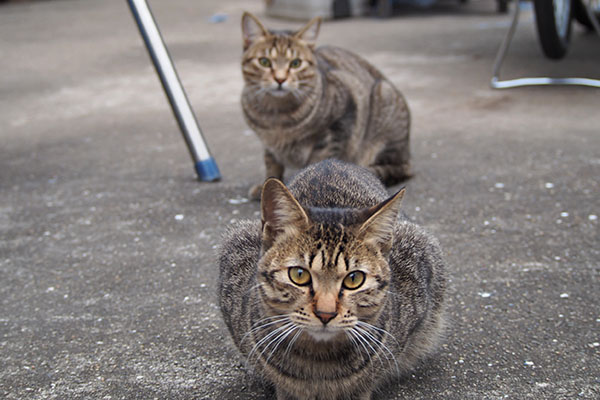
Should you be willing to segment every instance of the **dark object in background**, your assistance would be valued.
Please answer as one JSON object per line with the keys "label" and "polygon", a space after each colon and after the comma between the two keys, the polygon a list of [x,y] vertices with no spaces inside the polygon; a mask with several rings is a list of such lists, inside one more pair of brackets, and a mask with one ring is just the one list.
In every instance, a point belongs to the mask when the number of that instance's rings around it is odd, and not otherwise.
{"label": "dark object in background", "polygon": [[332,7],[333,7],[333,18],[337,19],[338,18],[346,18],[352,16],[350,4],[348,0],[334,0]]}
{"label": "dark object in background", "polygon": [[497,0],[497,11],[500,13],[507,13],[508,11],[508,1],[510,0]]}
{"label": "dark object in background", "polygon": [[374,3],[374,12],[375,16],[382,18],[386,18],[392,16],[393,12],[393,0],[375,0]]}
{"label": "dark object in background", "polygon": [[[381,18],[388,18],[394,15],[394,9],[396,5],[405,3],[410,5],[414,5],[418,7],[426,7],[430,6],[436,2],[436,0],[369,0],[368,5],[373,16]],[[500,13],[504,13],[508,12],[508,4],[510,0],[497,0],[497,11]],[[469,2],[469,0],[456,0],[461,4],[465,4]]]}
{"label": "dark object in background", "polygon": [[301,20],[305,21],[313,18],[319,16],[325,19],[333,19],[362,16],[366,14],[367,5],[365,0],[265,0],[266,14],[272,17]]}

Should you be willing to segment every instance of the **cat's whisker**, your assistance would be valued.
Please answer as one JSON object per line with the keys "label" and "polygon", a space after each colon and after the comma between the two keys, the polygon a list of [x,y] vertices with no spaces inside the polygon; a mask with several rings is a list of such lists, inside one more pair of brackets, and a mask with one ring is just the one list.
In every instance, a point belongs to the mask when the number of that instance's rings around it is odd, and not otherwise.
{"label": "cat's whisker", "polygon": [[252,306],[256,306],[260,304],[261,304],[262,300],[260,297],[261,296],[253,296],[253,297],[247,300],[248,308],[252,310]]}
{"label": "cat's whisker", "polygon": [[371,354],[368,349],[365,345],[365,340],[360,333],[353,328],[352,328],[351,332],[355,338],[358,342],[360,346],[364,351],[365,356],[366,354],[367,359],[371,359]]}
{"label": "cat's whisker", "polygon": [[314,87],[314,83],[308,80],[298,80],[300,81],[296,81],[296,82],[298,89],[303,88],[305,88],[310,89],[305,91],[310,92]]}
{"label": "cat's whisker", "polygon": [[295,328],[294,323],[289,323],[282,327],[277,329],[271,333],[276,333],[276,335],[269,335],[270,339],[266,345],[264,345],[262,351],[256,357],[256,361],[260,360],[265,352],[271,345],[275,343],[275,346],[269,356],[265,362],[268,363],[268,361],[283,339],[289,335]]}
{"label": "cat's whisker", "polygon": [[[350,330],[345,330],[345,333],[350,340],[351,342],[358,352],[358,353],[364,362],[366,359],[362,352],[361,347],[355,338],[355,334],[352,329],[348,329]],[[367,352],[367,354],[367,359],[369,356]],[[367,349],[363,347],[365,350]]]}
{"label": "cat's whisker", "polygon": [[390,333],[384,329],[382,329],[378,327],[363,321],[360,321],[360,320],[355,323],[358,325],[369,330],[370,329],[376,330],[377,331],[383,334],[388,336],[395,341],[398,346],[400,346],[400,344],[396,338]]}
{"label": "cat's whisker", "polygon": [[300,102],[302,100],[299,93],[298,92],[300,91],[296,90],[292,90],[289,92],[293,95],[296,100]]}
{"label": "cat's whisker", "polygon": [[[248,356],[248,361],[250,362],[252,361],[252,357],[255,353],[263,344],[274,336],[275,336],[293,326],[293,323],[290,322],[286,324],[273,330],[254,345]],[[265,350],[263,348],[263,352],[259,354],[262,355],[264,351]],[[257,362],[260,358],[260,355],[258,358],[257,356]],[[270,341],[269,344],[271,343]]]}
{"label": "cat's whisker", "polygon": [[[263,351],[264,352],[271,344],[272,343],[276,341],[275,345],[271,351],[265,362],[267,364],[277,349],[285,339],[297,329],[300,329],[295,325],[290,328],[277,337],[280,339],[275,338],[265,348]],[[262,352],[259,356],[259,359],[261,355],[262,357]]]}
{"label": "cat's whisker", "polygon": [[252,291],[253,291],[263,285],[262,284],[262,283],[259,282],[259,283],[249,288],[245,293],[246,294]]}
{"label": "cat's whisker", "polygon": [[252,326],[250,331],[247,333],[252,333],[271,325],[278,323],[284,322],[290,318],[286,315],[284,316],[280,316],[274,317],[264,318],[259,321],[255,322]]}
{"label": "cat's whisker", "polygon": [[269,321],[277,319],[288,319],[290,315],[286,314],[281,314],[283,315],[276,315],[263,318],[255,322],[252,326],[255,327],[263,322]]}
{"label": "cat's whisker", "polygon": [[[383,369],[384,365],[384,364],[382,359],[379,353],[370,343],[370,341],[368,337],[363,336],[362,332],[366,332],[365,331],[357,327],[352,328],[355,332],[357,336],[357,338],[369,347],[373,353],[373,355],[377,356],[378,359]],[[368,352],[367,350],[367,354],[369,354]]]}
{"label": "cat's whisker", "polygon": [[[357,330],[362,332],[372,341],[381,349],[379,350],[385,350],[392,358],[394,362],[398,376],[400,373],[400,371],[396,358],[389,348],[380,340],[373,335],[367,331],[361,328],[357,327],[355,327]],[[385,356],[388,361],[390,360],[389,357]]]}
{"label": "cat's whisker", "polygon": [[252,95],[256,97],[258,101],[258,102],[262,102],[264,100],[264,96],[265,96],[269,89],[260,84],[248,84],[247,86],[253,90]]}
{"label": "cat's whisker", "polygon": [[[242,336],[241,341],[242,342],[248,338],[249,336],[257,331],[265,328],[272,325],[283,322],[289,319],[290,318],[287,315],[283,316],[279,316],[264,318],[254,324],[252,329]],[[258,326],[255,325],[263,321],[270,321],[265,323]]]}
{"label": "cat's whisker", "polygon": [[[374,343],[380,350],[384,350],[385,349],[381,346],[385,346],[381,340],[379,339],[373,334],[367,330],[356,326],[355,329],[359,332],[369,341]],[[388,348],[388,352],[393,358],[393,353],[391,353]],[[385,358],[389,360],[388,356],[384,354]]]}
{"label": "cat's whisker", "polygon": [[292,338],[289,343],[287,347],[283,357],[286,358],[291,350],[291,349],[298,338],[301,334],[302,334],[303,330],[302,328],[298,327],[299,329],[296,333]]}
{"label": "cat's whisker", "polygon": [[[273,333],[278,331],[291,324],[292,323],[288,321],[288,322],[281,326],[276,328],[275,329],[270,331],[259,341],[254,345],[257,346],[255,345],[260,345],[263,341],[268,339]],[[264,327],[278,323],[285,322],[285,320],[276,320],[278,321],[273,321],[263,325],[259,327],[257,327],[258,329],[255,328],[255,331]]]}

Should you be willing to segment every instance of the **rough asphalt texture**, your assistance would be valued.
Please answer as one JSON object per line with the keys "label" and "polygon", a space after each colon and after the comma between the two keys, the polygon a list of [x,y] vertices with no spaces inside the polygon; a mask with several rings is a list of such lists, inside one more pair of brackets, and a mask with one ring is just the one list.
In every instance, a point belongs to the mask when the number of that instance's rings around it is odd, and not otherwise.
{"label": "rough asphalt texture", "polygon": [[[248,187],[264,179],[260,144],[243,122],[239,101],[242,81],[239,69],[241,12],[246,9],[264,17],[262,1],[151,1],[151,5],[202,128],[225,179],[218,183],[198,183],[182,138],[125,1],[57,1],[0,3],[0,396],[6,399],[263,399],[272,393],[250,379],[227,333],[217,305],[215,249],[226,226],[239,218],[257,218],[259,204],[245,200]],[[473,0],[466,5],[445,1],[428,10],[404,10],[389,20],[362,18],[326,22],[319,41],[353,49],[377,65],[405,94],[413,115],[412,145],[416,175],[407,185],[404,211],[435,234],[443,245],[451,276],[448,300],[451,328],[438,355],[399,383],[384,389],[376,399],[600,399],[600,90],[580,87],[548,87],[494,91],[488,87],[494,55],[511,19],[495,13],[495,1]],[[531,12],[526,10],[502,73],[504,77],[574,75],[600,78],[600,39],[575,27],[569,58],[559,63],[547,61],[540,53]],[[299,22],[265,19],[271,27],[298,27]],[[217,11],[229,17],[223,24],[208,21]]]}

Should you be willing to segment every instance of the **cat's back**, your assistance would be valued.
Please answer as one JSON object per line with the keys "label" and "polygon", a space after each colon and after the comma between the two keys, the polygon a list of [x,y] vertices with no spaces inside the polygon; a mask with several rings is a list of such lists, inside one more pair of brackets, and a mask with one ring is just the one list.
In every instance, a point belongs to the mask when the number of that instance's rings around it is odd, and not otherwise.
{"label": "cat's back", "polygon": [[375,175],[365,168],[352,164],[333,159],[328,159],[317,163],[313,164],[301,171],[292,178],[288,186],[296,198],[303,206],[323,208],[363,208],[375,205],[388,198],[387,191],[381,182]]}
{"label": "cat's back", "polygon": [[364,58],[353,52],[339,47],[326,45],[318,47],[315,51],[315,55],[318,61],[320,68],[326,73],[335,70],[345,71],[356,75],[360,79],[368,81],[385,79],[384,75]]}

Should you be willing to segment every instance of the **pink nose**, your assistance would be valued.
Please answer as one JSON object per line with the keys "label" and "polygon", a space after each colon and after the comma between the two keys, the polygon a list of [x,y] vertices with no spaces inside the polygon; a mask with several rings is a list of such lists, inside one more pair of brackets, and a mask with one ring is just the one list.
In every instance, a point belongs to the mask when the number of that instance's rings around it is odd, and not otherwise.
{"label": "pink nose", "polygon": [[275,81],[280,85],[287,80],[285,79],[287,78],[281,78],[275,77]]}
{"label": "pink nose", "polygon": [[337,316],[337,312],[327,312],[315,311],[314,313],[323,323],[325,325],[331,320]]}

